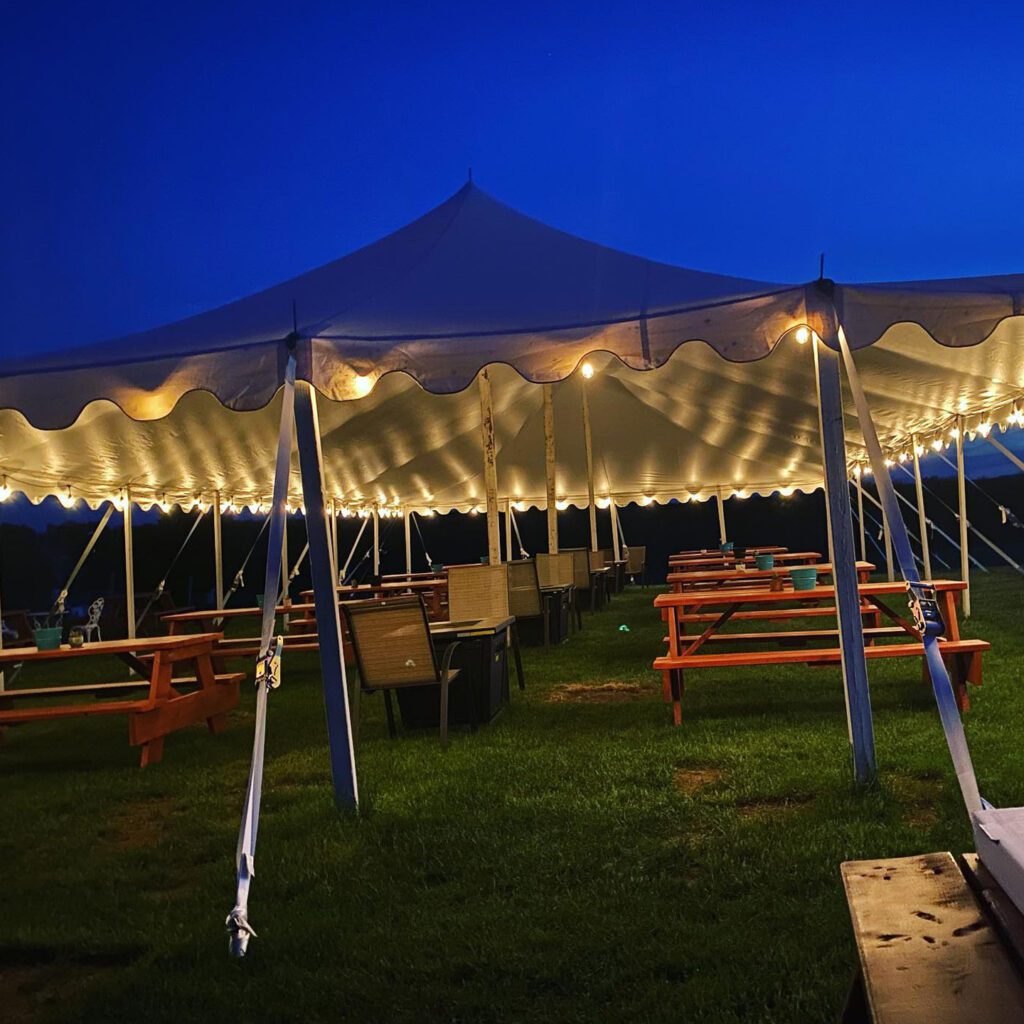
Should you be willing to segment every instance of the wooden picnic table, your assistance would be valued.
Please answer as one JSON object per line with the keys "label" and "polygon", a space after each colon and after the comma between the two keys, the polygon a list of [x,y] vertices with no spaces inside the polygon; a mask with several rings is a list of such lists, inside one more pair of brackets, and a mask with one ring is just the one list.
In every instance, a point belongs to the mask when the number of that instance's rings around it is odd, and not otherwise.
{"label": "wooden picnic table", "polygon": [[[724,552],[720,548],[691,549],[677,552],[670,556],[670,561],[673,559],[686,560],[690,559],[717,556],[728,556],[732,552]],[[769,546],[747,547],[740,545],[748,555],[765,554],[780,554],[788,552],[788,548],[783,546]]]}
{"label": "wooden picnic table", "polygon": [[958,861],[947,851],[916,856],[845,862],[840,868],[857,946],[860,969],[841,1019],[841,1024],[950,1024],[1018,1024],[1024,1020],[1024,917],[974,854],[966,854]]}
{"label": "wooden picnic table", "polygon": [[[214,646],[222,635],[214,632],[185,635],[92,642],[77,648],[65,645],[53,650],[39,650],[36,646],[0,650],[0,665],[112,656],[126,663],[141,678],[120,682],[9,689],[0,693],[0,726],[40,720],[102,714],[127,714],[130,745],[142,745],[140,764],[144,767],[162,759],[164,737],[173,731],[205,720],[211,733],[223,731],[227,712],[237,706],[242,673],[218,673],[214,667]],[[111,696],[146,688],[146,697],[120,700],[99,700],[88,703],[62,703],[28,707],[13,707],[30,698],[65,698],[89,695],[98,697]],[[190,663],[195,675],[181,678],[174,673]]]}
{"label": "wooden picnic table", "polygon": [[[712,568],[727,567],[741,564],[755,566],[757,555],[748,553],[742,556],[723,553],[698,557],[689,557],[669,556],[669,567],[673,572],[689,572]],[[811,563],[819,561],[822,557],[819,552],[811,551],[783,552],[771,553],[775,564],[796,563]]]}
{"label": "wooden picnic table", "polygon": [[[681,723],[681,697],[684,669],[797,663],[836,664],[842,661],[836,629],[741,633],[724,632],[722,628],[735,617],[753,614],[763,618],[766,611],[775,619],[804,619],[813,606],[825,605],[825,614],[835,615],[835,586],[820,584],[811,590],[773,590],[768,588],[702,589],[657,595],[653,604],[666,615],[668,654],[654,660],[654,668],[662,672],[666,699],[672,701],[675,724]],[[906,614],[895,612],[886,598],[906,595],[905,583],[882,581],[857,584],[863,613],[869,614],[877,625],[865,629],[866,658],[924,656],[920,635]],[[981,654],[991,646],[983,640],[964,640],[960,637],[956,600],[967,584],[961,581],[932,580],[946,628],[946,638],[939,647],[949,667],[961,709],[968,708],[966,684],[981,685]],[[718,641],[744,645],[745,651],[723,653],[698,653],[706,644]],[[687,636],[686,624],[693,622],[709,623],[698,636]],[[903,644],[881,645],[875,641],[894,636],[903,636]],[[799,645],[784,649],[763,650],[764,643]],[[835,646],[824,648],[810,646],[812,641],[836,641]],[[883,618],[892,625],[880,626]]]}
{"label": "wooden picnic table", "polygon": [[[419,593],[424,597],[429,617],[437,621],[444,617],[444,599],[447,595],[448,585],[447,576],[431,576],[430,578],[404,581],[398,579],[366,584],[343,584],[336,588],[339,597],[357,600],[395,596],[406,593]],[[300,597],[305,601],[311,601],[313,597],[313,590],[301,591]]]}
{"label": "wooden picnic table", "polygon": [[[789,573],[791,568],[807,568],[816,570],[818,577],[831,574],[833,566],[829,563],[818,563],[813,565],[784,567],[777,566],[770,569],[725,568],[695,572],[670,573],[666,578],[674,593],[702,587],[715,587],[726,588],[733,584],[739,586],[763,586],[766,582],[777,587],[791,585]],[[869,562],[857,561],[856,566],[858,579],[865,583],[876,566]]]}

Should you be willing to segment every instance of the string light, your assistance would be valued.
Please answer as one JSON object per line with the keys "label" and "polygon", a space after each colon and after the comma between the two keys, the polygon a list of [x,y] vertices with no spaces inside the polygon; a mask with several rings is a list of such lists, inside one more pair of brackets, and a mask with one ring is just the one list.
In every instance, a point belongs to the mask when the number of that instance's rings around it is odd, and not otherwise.
{"label": "string light", "polygon": [[9,498],[12,492],[7,483],[7,478],[5,474],[2,478],[2,485],[0,485],[0,502],[5,501]]}
{"label": "string light", "polygon": [[937,452],[942,450],[943,446],[943,442],[941,438],[937,438],[932,441],[931,447]]}
{"label": "string light", "polygon": [[977,429],[978,434],[980,434],[982,438],[988,438],[992,428],[992,422],[986,421],[978,424]]}
{"label": "string light", "polygon": [[158,503],[158,506],[163,513],[169,513],[171,509],[171,503],[167,502],[166,496],[165,492]]}
{"label": "string light", "polygon": [[584,378],[589,380],[594,376],[594,367],[588,362],[584,362],[581,368],[581,371]]}
{"label": "string light", "polygon": [[518,512],[525,512],[527,508],[525,501],[517,500],[511,504],[512,509]]}
{"label": "string light", "polygon": [[802,345],[807,343],[810,339],[810,331],[808,327],[804,326],[801,326],[796,329],[795,338],[798,343]]}
{"label": "string light", "polygon": [[359,397],[363,397],[369,394],[373,388],[374,384],[373,377],[366,375],[357,375],[354,379],[353,385],[356,393]]}
{"label": "string light", "polygon": [[567,510],[569,506],[569,502],[566,500],[556,500],[555,505],[557,511],[563,511]]}
{"label": "string light", "polygon": [[58,499],[64,508],[69,509],[73,508],[78,500],[72,495],[70,484],[68,485],[65,493],[58,493]]}
{"label": "string light", "polygon": [[261,500],[257,498],[247,506],[252,514],[259,514],[263,509],[263,504]]}
{"label": "string light", "polygon": [[795,487],[791,486],[786,486],[780,489],[780,493],[783,498],[792,496],[795,491]]}

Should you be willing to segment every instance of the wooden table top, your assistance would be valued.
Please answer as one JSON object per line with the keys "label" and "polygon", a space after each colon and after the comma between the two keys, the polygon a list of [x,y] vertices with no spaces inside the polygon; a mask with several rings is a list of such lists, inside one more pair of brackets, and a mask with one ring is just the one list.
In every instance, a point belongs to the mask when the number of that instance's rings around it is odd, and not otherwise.
{"label": "wooden table top", "polygon": [[516,621],[513,615],[506,617],[488,617],[474,620],[446,621],[429,623],[429,630],[432,636],[471,637],[475,635],[492,635],[508,628]]}
{"label": "wooden table top", "polygon": [[[722,552],[720,548],[711,548],[709,549],[693,549],[677,552],[669,557],[674,558],[687,559],[709,556],[729,556],[732,552]],[[769,553],[776,554],[788,552],[788,548],[780,546],[759,546],[755,547],[743,547],[747,554],[765,554]]]}
{"label": "wooden table top", "polygon": [[[159,616],[160,620],[166,622],[184,622],[201,621],[216,618],[260,617],[263,613],[263,609],[257,606],[225,609],[195,609],[184,612],[173,612],[165,613]],[[275,610],[277,615],[310,612],[315,610],[314,603],[296,603],[288,605],[278,605]]]}
{"label": "wooden table top", "polygon": [[[805,568],[816,570],[819,575],[831,573],[832,569],[831,563],[817,563],[805,566],[777,567],[765,570],[741,568],[708,570],[696,572],[671,573],[666,577],[669,583],[695,584],[705,582],[719,582],[768,579],[778,577],[787,578],[791,569]],[[874,571],[876,566],[869,562],[856,561],[857,571]]]}
{"label": "wooden table top", "polygon": [[[713,555],[698,557],[688,557],[670,556],[669,565],[679,571],[690,571],[705,566],[716,566],[728,563],[754,565],[758,556],[747,553],[742,557],[726,554]],[[772,555],[775,562],[814,562],[820,560],[822,556],[820,552],[810,551],[803,551],[793,552],[786,551],[777,553],[771,552],[764,552]]]}
{"label": "wooden table top", "polygon": [[202,643],[212,644],[222,638],[222,634],[211,632],[171,636],[140,637],[135,639],[90,642],[76,648],[65,644],[54,650],[40,650],[36,647],[7,648],[0,651],[0,664],[36,660],[46,660],[85,656],[133,654],[170,650]]}
{"label": "wooden table top", "polygon": [[[394,593],[406,591],[427,591],[442,588],[446,589],[448,585],[447,577],[433,577],[428,579],[412,580],[408,581],[390,580],[375,584],[370,583],[358,584],[339,584],[335,589],[340,594],[355,594]],[[314,591],[310,590],[303,590],[299,595],[304,599],[312,599]]]}
{"label": "wooden table top", "polygon": [[[767,588],[727,589],[708,589],[658,594],[654,601],[655,607],[692,607],[707,604],[766,604],[796,601],[808,601],[835,600],[835,589],[834,585],[819,585],[811,589],[803,590],[789,589],[774,591]],[[864,597],[906,594],[906,585],[901,581],[892,582],[883,581],[858,584],[858,593]],[[939,592],[962,591],[968,586],[965,582],[957,580],[933,580],[928,583]]]}

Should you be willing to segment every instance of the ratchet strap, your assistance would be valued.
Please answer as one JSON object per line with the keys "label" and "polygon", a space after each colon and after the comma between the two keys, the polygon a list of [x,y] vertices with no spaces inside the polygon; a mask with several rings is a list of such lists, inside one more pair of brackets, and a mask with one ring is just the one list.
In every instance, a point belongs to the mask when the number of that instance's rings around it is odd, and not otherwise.
{"label": "ratchet strap", "polygon": [[234,576],[232,584],[227,593],[225,594],[223,603],[225,607],[233,595],[237,592],[239,588],[245,585],[244,573],[261,537],[268,527],[270,522],[269,514],[264,520],[262,526],[258,532],[254,541],[240,567]]}
{"label": "ratchet strap", "polygon": [[51,611],[51,618],[57,618],[62,617],[65,611],[65,603],[72,585],[82,567],[94,548],[107,523],[113,514],[114,508],[113,504],[109,504],[69,576],[64,586],[59,593]]}
{"label": "ratchet strap", "polygon": [[956,699],[938,643],[945,630],[933,585],[920,580],[908,535],[854,361],[843,328],[838,328],[838,339],[866,448],[871,462],[877,489],[889,524],[892,543],[907,587],[909,603],[916,627],[921,633],[926,661],[941,722],[966,808],[971,815],[983,807]]}
{"label": "ratchet strap", "polygon": [[[253,750],[236,851],[236,891],[235,904],[226,920],[229,937],[229,952],[238,958],[245,955],[250,938],[257,935],[248,920],[248,895],[254,873],[254,855],[258,829],[264,760],[268,692],[279,687],[283,638],[273,636],[277,610],[273,601],[265,601],[263,606],[260,650],[255,673],[256,708]],[[281,575],[282,541],[286,520],[286,506],[294,429],[295,357],[290,355],[286,371],[275,469],[273,502],[269,518],[270,529],[264,595],[275,595]]]}
{"label": "ratchet strap", "polygon": [[416,529],[425,557],[428,569],[432,569],[433,562],[426,545],[418,520],[413,511],[409,511],[409,515]]}
{"label": "ratchet strap", "polygon": [[152,607],[165,591],[167,579],[180,557],[184,552],[196,530],[206,515],[208,509],[199,513],[185,537],[182,543],[170,562],[164,574],[143,610],[136,620],[136,631],[141,626]]}
{"label": "ratchet strap", "polygon": [[509,513],[519,549],[521,559],[525,559],[529,557],[523,545],[517,521],[514,512],[510,506]]}

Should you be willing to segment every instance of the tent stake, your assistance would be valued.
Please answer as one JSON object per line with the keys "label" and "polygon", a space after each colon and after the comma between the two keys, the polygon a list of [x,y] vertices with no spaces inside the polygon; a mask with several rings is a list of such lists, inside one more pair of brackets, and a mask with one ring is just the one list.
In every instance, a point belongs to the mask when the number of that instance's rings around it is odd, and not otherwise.
{"label": "tent stake", "polygon": [[500,564],[501,558],[497,490],[496,453],[491,388],[489,373],[485,367],[478,375],[478,383],[481,417],[481,436],[484,464],[484,476],[488,546],[488,562],[493,565]]}
{"label": "tent stake", "polygon": [[125,489],[125,503],[123,512],[124,530],[125,578],[126,613],[127,621],[127,635],[129,639],[136,639],[135,618],[135,595],[134,570],[132,520],[132,502],[131,489],[129,485]]}
{"label": "tent stake", "polygon": [[933,577],[928,536],[927,518],[924,500],[924,495],[921,474],[917,438],[912,436],[914,475],[919,522],[920,540],[922,552],[922,562],[926,580],[931,580]]}
{"label": "tent stake", "polygon": [[215,489],[212,509],[213,517],[214,560],[215,580],[215,608],[221,611],[224,607],[224,589],[223,566],[221,492]]}
{"label": "tent stake", "polygon": [[964,425],[962,417],[957,417],[956,447],[957,467],[959,524],[961,555],[961,576],[964,582],[968,584],[962,595],[962,606],[964,617],[968,618],[971,614],[971,607],[969,577],[968,536],[968,527],[965,476],[964,451]]}
{"label": "tent stake", "polygon": [[545,455],[547,532],[548,538],[548,553],[558,554],[556,470],[553,397],[551,384],[542,384]]}
{"label": "tent stake", "polygon": [[335,803],[340,808],[357,810],[359,800],[347,684],[334,570],[330,554],[324,497],[322,453],[315,392],[307,382],[299,381],[295,388],[295,416],[302,487],[310,552],[310,565],[318,630],[318,643],[326,711]]}
{"label": "tent stake", "polygon": [[813,346],[818,397],[819,425],[825,472],[824,482],[832,548],[829,552],[835,587],[840,646],[849,735],[853,752],[854,781],[859,786],[869,785],[877,777],[873,727],[855,559],[855,548],[846,471],[846,454],[838,355],[815,338]]}
{"label": "tent stake", "polygon": [[587,379],[581,375],[580,381],[581,391],[588,497],[588,507],[590,538],[590,547],[592,551],[597,551],[599,546],[595,496],[591,423]]}

